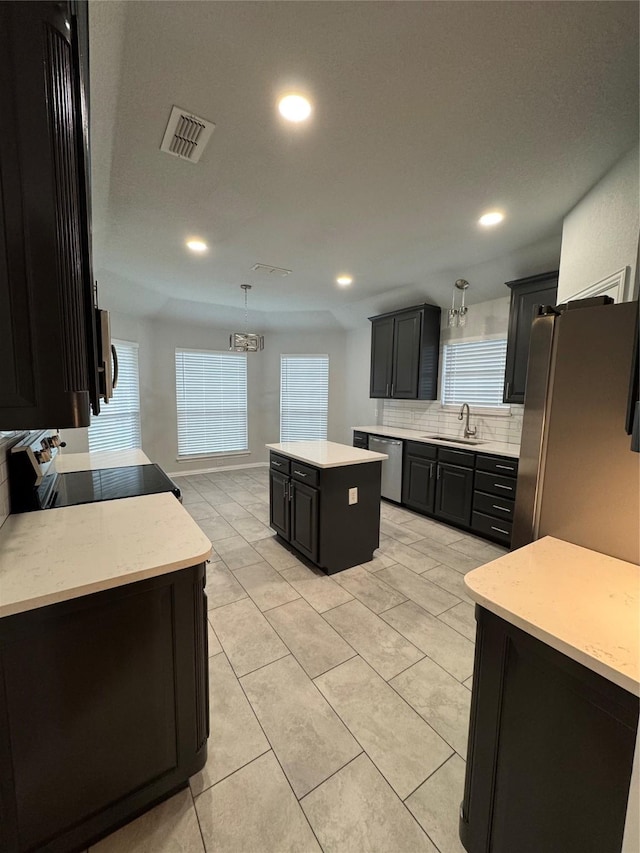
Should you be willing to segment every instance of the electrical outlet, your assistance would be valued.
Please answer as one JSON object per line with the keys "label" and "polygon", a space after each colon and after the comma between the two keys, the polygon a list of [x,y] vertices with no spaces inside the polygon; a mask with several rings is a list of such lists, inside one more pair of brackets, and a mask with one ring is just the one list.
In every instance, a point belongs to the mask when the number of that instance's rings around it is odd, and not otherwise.
{"label": "electrical outlet", "polygon": [[349,489],[348,494],[348,501],[349,505],[353,505],[358,503],[358,488],[354,487]]}

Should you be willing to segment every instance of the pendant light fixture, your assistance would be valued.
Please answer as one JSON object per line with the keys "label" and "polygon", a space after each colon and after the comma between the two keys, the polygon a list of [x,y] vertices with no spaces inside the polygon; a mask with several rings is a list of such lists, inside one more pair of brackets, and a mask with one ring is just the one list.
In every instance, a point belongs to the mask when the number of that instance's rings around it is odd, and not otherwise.
{"label": "pendant light fixture", "polygon": [[[465,327],[468,309],[465,304],[465,293],[469,286],[469,282],[463,279],[457,279],[454,285],[452,300],[452,305],[448,312],[448,327]],[[462,291],[460,307],[456,307],[456,289]]]}
{"label": "pendant light fixture", "polygon": [[249,326],[248,321],[248,292],[251,288],[251,285],[243,284],[240,287],[244,292],[245,324],[245,332],[234,332],[230,335],[229,346],[230,351],[245,353],[256,352],[264,349],[264,336],[254,333],[248,331]]}

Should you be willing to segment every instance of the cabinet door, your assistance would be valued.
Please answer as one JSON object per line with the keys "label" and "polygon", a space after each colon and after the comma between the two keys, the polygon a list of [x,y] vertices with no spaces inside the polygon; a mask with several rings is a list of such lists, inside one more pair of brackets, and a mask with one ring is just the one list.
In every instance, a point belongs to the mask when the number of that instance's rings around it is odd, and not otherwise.
{"label": "cabinet door", "polygon": [[399,313],[394,320],[393,367],[392,376],[391,397],[402,399],[418,399],[418,383],[420,356],[420,341],[422,322],[422,311],[417,311]]}
{"label": "cabinet door", "polygon": [[423,512],[432,513],[434,509],[436,474],[436,462],[417,456],[407,455],[404,463],[402,497],[403,504]]}
{"label": "cabinet door", "polygon": [[393,317],[386,317],[372,322],[371,355],[370,391],[370,398],[384,398],[390,396],[392,375],[393,337]]}
{"label": "cabinet door", "polygon": [[467,526],[470,524],[473,493],[473,470],[439,462],[437,466],[437,480],[435,506],[435,515],[444,520]]}
{"label": "cabinet door", "polygon": [[533,853],[617,853],[621,851],[638,718],[637,697],[482,608],[476,607],[478,626],[473,682],[468,759],[460,825],[460,836],[467,853],[510,851]]}
{"label": "cabinet door", "polygon": [[17,3],[0,3],[0,111],[11,132],[3,134],[0,147],[0,420],[4,429],[89,426],[90,353],[94,345],[87,319],[91,317],[92,289],[89,255],[85,174],[81,141],[83,122],[77,64],[85,31],[76,26],[67,3]]}
{"label": "cabinet door", "polygon": [[290,507],[289,496],[290,478],[275,471],[270,471],[270,526],[274,529],[285,539],[289,542],[290,536]]}
{"label": "cabinet door", "polygon": [[556,305],[558,273],[554,272],[507,284],[511,289],[511,298],[507,347],[504,394],[504,402],[513,403],[524,403],[527,367],[531,327],[537,305]]}
{"label": "cabinet door", "polygon": [[318,497],[319,493],[317,489],[305,485],[292,479],[290,486],[292,496],[291,503],[291,534],[290,538],[291,544],[311,560],[316,562],[318,558],[318,535],[319,519],[318,514],[319,504]]}

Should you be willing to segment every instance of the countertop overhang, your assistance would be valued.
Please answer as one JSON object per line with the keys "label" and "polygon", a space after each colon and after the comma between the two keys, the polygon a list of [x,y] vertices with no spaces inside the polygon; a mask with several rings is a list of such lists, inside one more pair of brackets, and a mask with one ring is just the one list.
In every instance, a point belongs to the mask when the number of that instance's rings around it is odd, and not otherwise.
{"label": "countertop overhang", "polygon": [[211,555],[211,542],[175,497],[169,492],[33,512],[10,515],[0,530],[0,618],[142,580],[202,563]]}
{"label": "countertop overhang", "polygon": [[478,444],[468,444],[457,441],[453,435],[450,440],[443,440],[431,438],[422,431],[412,430],[395,427],[367,425],[369,426],[355,426],[350,429],[354,431],[429,444],[460,450],[466,450],[482,454],[496,455],[519,458],[520,449],[518,445],[480,439]]}
{"label": "countertop overhang", "polygon": [[329,441],[319,440],[315,441],[294,441],[268,444],[264,445],[272,451],[322,469],[381,461],[388,459],[387,455]]}
{"label": "countertop overhang", "polygon": [[640,697],[640,568],[636,565],[551,537],[545,537],[468,573],[465,577],[465,584],[472,598],[481,606],[635,695]]}

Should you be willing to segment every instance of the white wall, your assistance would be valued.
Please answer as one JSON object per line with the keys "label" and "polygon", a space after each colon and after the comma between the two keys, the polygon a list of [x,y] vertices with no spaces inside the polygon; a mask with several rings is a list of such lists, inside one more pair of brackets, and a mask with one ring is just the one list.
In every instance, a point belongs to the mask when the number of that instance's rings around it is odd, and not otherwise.
{"label": "white wall", "polygon": [[346,423],[348,428],[348,434],[343,437],[344,443],[351,444],[352,436],[350,428],[354,426],[365,426],[378,424],[382,413],[382,402],[369,398],[370,376],[371,341],[371,323],[367,320],[366,325],[348,332],[346,336],[346,357],[345,370],[346,392]]}
{"label": "white wall", "polygon": [[[564,302],[589,286],[596,283],[625,266],[629,266],[628,281],[634,283],[636,275],[640,219],[639,212],[639,150],[637,146],[629,152],[609,171],[565,217],[563,227],[558,293],[558,303]],[[629,285],[629,298],[636,296]]]}

